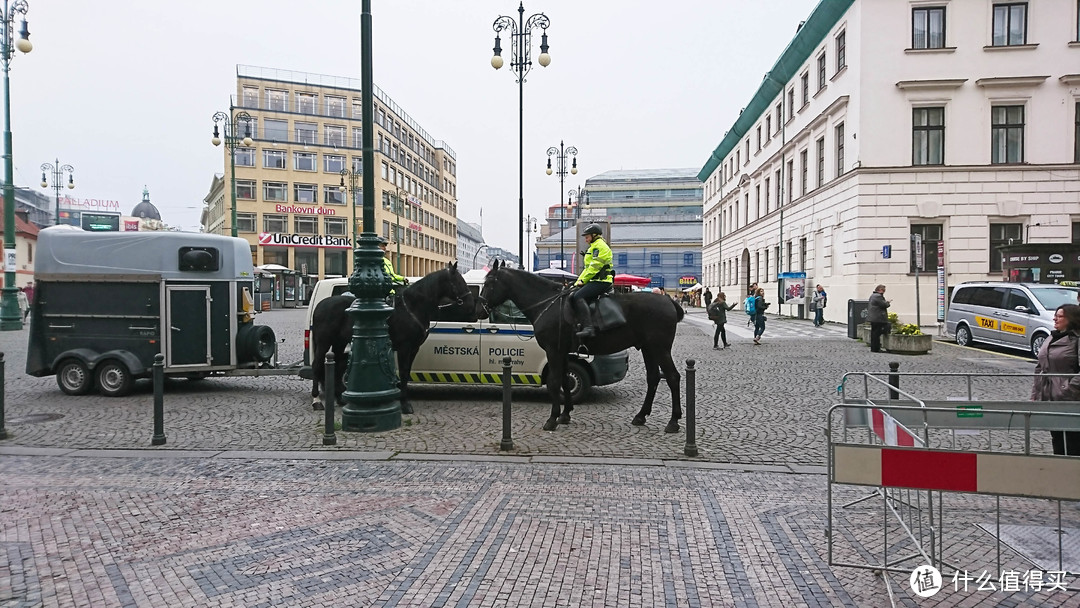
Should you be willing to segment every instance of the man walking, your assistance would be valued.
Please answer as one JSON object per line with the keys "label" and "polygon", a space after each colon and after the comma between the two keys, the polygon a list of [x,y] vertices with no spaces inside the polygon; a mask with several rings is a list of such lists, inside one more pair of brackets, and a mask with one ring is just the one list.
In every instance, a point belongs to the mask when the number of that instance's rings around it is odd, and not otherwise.
{"label": "man walking", "polygon": [[889,326],[887,310],[892,302],[884,298],[884,294],[887,286],[878,284],[869,299],[867,320],[871,323],[870,336],[870,348],[871,352],[881,352],[881,336],[888,332]]}
{"label": "man walking", "polygon": [[827,295],[822,286],[818,284],[812,297],[812,302],[815,308],[814,327],[820,327],[823,325],[823,311],[827,303]]}
{"label": "man walking", "polygon": [[710,306],[713,300],[713,294],[707,286],[704,292],[703,297],[705,304],[706,310]]}

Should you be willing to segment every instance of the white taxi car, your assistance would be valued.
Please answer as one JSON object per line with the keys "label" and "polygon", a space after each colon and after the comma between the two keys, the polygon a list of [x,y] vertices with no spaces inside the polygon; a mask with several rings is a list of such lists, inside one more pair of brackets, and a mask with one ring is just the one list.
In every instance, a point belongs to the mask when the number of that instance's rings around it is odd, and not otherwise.
{"label": "white taxi car", "polygon": [[[422,345],[414,361],[410,377],[411,383],[454,384],[484,384],[501,385],[502,359],[507,356],[511,357],[513,385],[542,386],[545,382],[547,367],[546,353],[536,342],[530,321],[509,301],[491,311],[491,317],[472,322],[433,320],[428,337]],[[571,352],[568,372],[571,380],[571,398],[573,403],[579,403],[585,399],[592,387],[617,383],[625,377],[628,367],[628,350],[609,355],[586,356]],[[307,328],[305,332],[305,366],[310,360],[309,337],[313,311],[320,300],[349,291],[348,278],[321,279],[314,287],[309,305]],[[475,296],[479,294],[486,272],[482,270],[472,270],[463,276]]]}

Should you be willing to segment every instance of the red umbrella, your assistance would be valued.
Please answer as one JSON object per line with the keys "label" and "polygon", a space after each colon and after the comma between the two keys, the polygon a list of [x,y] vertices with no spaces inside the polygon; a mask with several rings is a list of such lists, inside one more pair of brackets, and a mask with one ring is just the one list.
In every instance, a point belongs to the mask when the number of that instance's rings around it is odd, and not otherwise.
{"label": "red umbrella", "polygon": [[614,277],[614,285],[619,286],[634,286],[643,287],[648,286],[651,282],[650,278],[627,274],[616,274]]}

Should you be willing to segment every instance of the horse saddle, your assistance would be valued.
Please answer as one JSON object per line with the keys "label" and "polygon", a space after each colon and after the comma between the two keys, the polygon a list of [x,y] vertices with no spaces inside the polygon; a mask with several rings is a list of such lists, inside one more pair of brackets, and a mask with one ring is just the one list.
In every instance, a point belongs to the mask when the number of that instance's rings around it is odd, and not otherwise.
{"label": "horse saddle", "polygon": [[626,318],[621,306],[617,300],[609,294],[602,294],[596,301],[589,303],[589,310],[593,320],[595,328],[598,332],[602,332],[620,327],[627,323]]}

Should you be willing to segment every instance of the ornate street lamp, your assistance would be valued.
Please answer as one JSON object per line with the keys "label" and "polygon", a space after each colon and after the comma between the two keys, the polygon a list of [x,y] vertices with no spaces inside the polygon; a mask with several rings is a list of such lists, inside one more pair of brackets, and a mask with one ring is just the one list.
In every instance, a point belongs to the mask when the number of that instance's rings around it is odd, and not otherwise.
{"label": "ornate street lamp", "polygon": [[[532,254],[528,247],[533,243],[531,234],[538,231],[538,226],[537,222],[538,218],[530,215],[525,218],[526,220],[525,230],[528,236],[526,254]],[[532,270],[537,270],[534,268],[529,268]],[[530,261],[530,267],[532,266]]]}
{"label": "ornate street lamp", "polygon": [[[357,191],[362,189],[358,188],[358,180],[362,176],[362,172],[356,172],[355,169],[343,169],[340,171],[341,179],[339,187],[340,191],[345,192],[347,189],[351,196],[351,217],[352,227],[351,231],[352,247],[356,248],[358,243],[357,238],[356,203]],[[346,177],[348,180],[348,186],[346,186]]]}
{"label": "ornate street lamp", "polygon": [[[212,142],[214,146],[219,146],[223,140],[229,152],[230,159],[231,231],[231,236],[237,237],[237,216],[235,172],[235,152],[237,146],[250,147],[254,144],[251,135],[251,122],[253,118],[245,111],[238,112],[230,118],[230,115],[219,111],[212,116],[214,124]],[[244,135],[242,139],[236,132],[236,127],[239,122],[244,123]],[[224,131],[224,141],[219,132],[219,123],[223,123]]]}
{"label": "ornate street lamp", "polygon": [[562,193],[565,185],[565,178],[567,171],[566,161],[568,155],[573,157],[570,173],[577,174],[577,167],[576,156],[578,152],[575,146],[564,147],[564,142],[560,141],[560,147],[550,147],[547,151],[548,157],[546,172],[550,176],[553,172],[551,158],[556,157],[556,167],[555,171],[558,175],[560,180],[560,268],[565,270],[564,242],[565,222],[565,207]]}
{"label": "ornate street lamp", "polygon": [[2,62],[4,77],[4,111],[5,117],[4,146],[5,180],[3,189],[4,207],[4,272],[5,280],[0,303],[0,330],[21,330],[23,325],[23,317],[16,298],[15,276],[16,255],[15,244],[15,211],[16,205],[13,178],[12,136],[11,129],[9,66],[16,48],[24,54],[30,52],[33,48],[28,38],[29,34],[26,19],[22,20],[19,39],[12,45],[14,18],[17,13],[25,15],[29,9],[25,0],[18,0],[9,4],[8,0],[3,0],[2,27],[3,32],[0,41],[0,58]]}
{"label": "ornate street lamp", "polygon": [[539,27],[543,30],[540,47],[541,52],[536,61],[543,67],[549,66],[550,62],[546,30],[550,24],[549,19],[542,13],[535,14],[525,20],[523,3],[519,3],[519,15],[517,23],[512,17],[499,16],[492,25],[496,33],[494,52],[491,62],[492,67],[497,70],[505,64],[501,55],[502,49],[499,33],[508,30],[508,34],[511,38],[511,71],[516,74],[519,87],[519,254],[521,268],[524,268],[524,222],[523,192],[524,188],[523,167],[523,83],[532,66],[531,58],[532,30]]}
{"label": "ornate street lamp", "polygon": [[383,253],[378,246],[378,237],[375,231],[375,190],[374,101],[373,88],[371,0],[362,0],[361,27],[361,62],[363,231],[354,249],[354,272],[349,280],[349,289],[357,297],[347,311],[353,322],[351,349],[343,398],[346,403],[342,410],[342,431],[378,432],[400,428],[402,417],[397,373],[387,327],[387,320],[392,310],[385,302],[393,284],[383,269]]}
{"label": "ornate street lamp", "polygon": [[75,186],[73,180],[73,167],[67,164],[61,165],[58,159],[53,164],[47,163],[41,164],[42,176],[40,185],[43,189],[49,187],[49,183],[47,179],[47,174],[51,173],[52,177],[52,186],[55,191],[55,201],[56,201],[54,226],[59,224],[59,203],[60,193],[63,187],[63,178],[66,171],[68,179],[67,187],[72,190]]}

